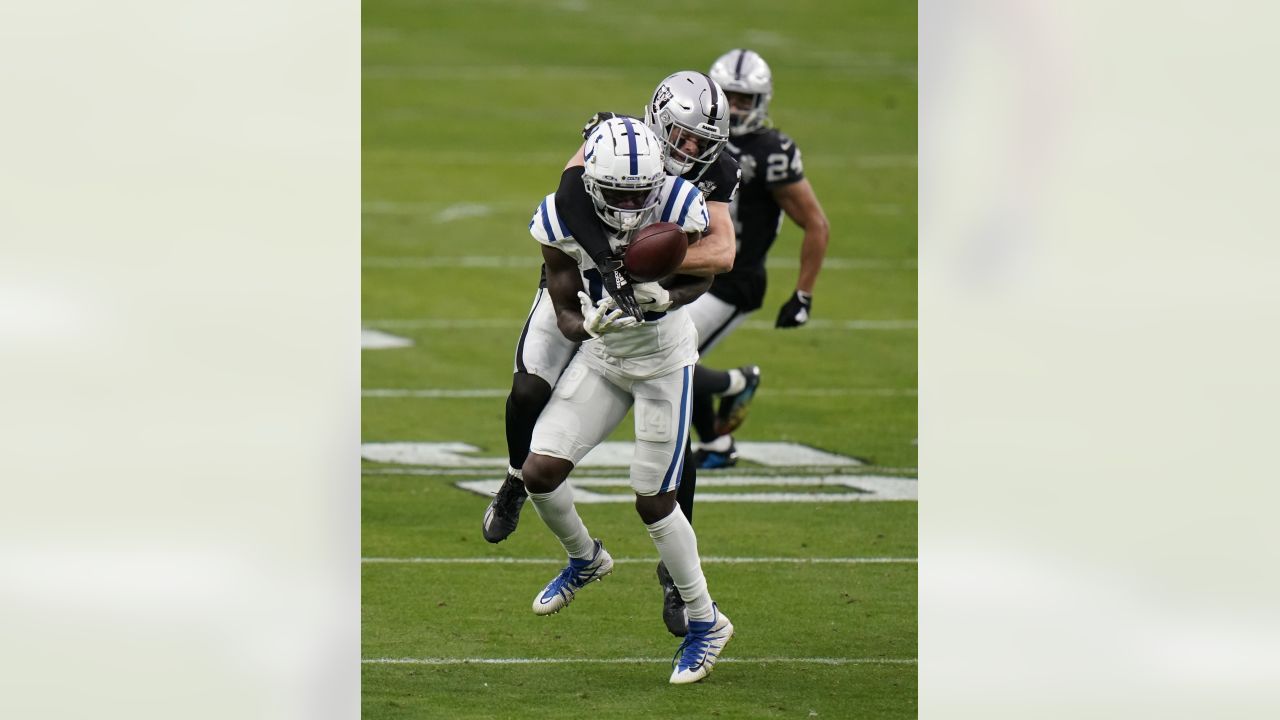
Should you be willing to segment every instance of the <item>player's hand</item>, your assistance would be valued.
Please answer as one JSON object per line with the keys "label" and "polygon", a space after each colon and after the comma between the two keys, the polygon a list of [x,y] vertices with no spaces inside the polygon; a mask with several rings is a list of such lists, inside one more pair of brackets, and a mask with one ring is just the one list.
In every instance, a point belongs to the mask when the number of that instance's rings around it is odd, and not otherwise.
{"label": "player's hand", "polygon": [[812,295],[803,291],[796,290],[791,297],[781,308],[776,321],[776,327],[780,328],[797,327],[806,323],[809,319],[812,306]]}
{"label": "player's hand", "polygon": [[605,111],[601,111],[592,116],[583,127],[582,133],[584,141],[589,139],[592,130],[598,125],[609,119],[617,117],[616,113]]}
{"label": "player's hand", "polygon": [[588,294],[579,290],[578,295],[584,320],[583,325],[585,331],[593,338],[597,338],[604,334],[615,332],[636,325],[640,322],[615,306],[610,298],[603,298],[598,304],[593,302]]}
{"label": "player's hand", "polygon": [[622,266],[622,260],[612,256],[597,258],[597,269],[601,276],[605,290],[614,301],[615,305],[638,322],[643,321],[643,311],[634,293],[633,285]]}
{"label": "player's hand", "polygon": [[669,291],[656,282],[633,284],[633,290],[636,298],[644,310],[652,312],[661,312],[670,308],[672,304]]}

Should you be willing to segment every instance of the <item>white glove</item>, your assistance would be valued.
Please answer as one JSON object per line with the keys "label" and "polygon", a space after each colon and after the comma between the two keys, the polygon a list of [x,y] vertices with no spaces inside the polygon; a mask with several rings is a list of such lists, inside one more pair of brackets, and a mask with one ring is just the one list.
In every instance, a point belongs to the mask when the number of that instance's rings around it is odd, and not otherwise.
{"label": "white glove", "polygon": [[672,304],[669,292],[656,282],[637,283],[632,286],[635,296],[640,305],[647,311],[654,312],[661,312],[670,308]]}
{"label": "white glove", "polygon": [[597,338],[604,334],[618,331],[636,325],[639,321],[622,310],[617,308],[610,297],[603,298],[597,306],[585,292],[579,291],[578,295],[584,320],[583,327],[592,338]]}

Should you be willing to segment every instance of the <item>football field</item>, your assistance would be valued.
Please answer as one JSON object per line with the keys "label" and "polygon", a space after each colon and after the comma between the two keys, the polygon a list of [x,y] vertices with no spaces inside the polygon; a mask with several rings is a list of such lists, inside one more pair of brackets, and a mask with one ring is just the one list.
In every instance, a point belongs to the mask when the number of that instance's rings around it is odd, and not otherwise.
{"label": "football field", "polygon": [[[905,718],[916,717],[917,569],[916,560],[916,6],[896,1],[718,3],[442,0],[367,0],[363,10],[362,477],[362,692],[365,718],[578,718],[755,717]],[[662,626],[655,550],[630,502],[626,468],[631,417],[571,476],[583,520],[618,561],[612,576],[585,589],[564,613],[538,618],[529,608],[534,596],[565,562],[561,548],[528,504],[518,531],[500,545],[485,543],[480,517],[505,468],[504,401],[520,330],[537,288],[540,253],[526,226],[580,141],[579,127],[597,109],[639,114],[657,82],[676,69],[706,70],[718,54],[744,45],[760,52],[774,69],[773,119],[803,150],[804,168],[831,222],[831,240],[808,327],[774,330],[774,316],[793,288],[802,232],[788,221],[771,253],[766,305],[703,360],[717,369],[759,363],[764,378],[747,423],[736,435],[744,458],[736,468],[700,473],[695,524],[710,590],[738,631],[710,678],[694,686],[669,686],[670,660],[679,643]]]}

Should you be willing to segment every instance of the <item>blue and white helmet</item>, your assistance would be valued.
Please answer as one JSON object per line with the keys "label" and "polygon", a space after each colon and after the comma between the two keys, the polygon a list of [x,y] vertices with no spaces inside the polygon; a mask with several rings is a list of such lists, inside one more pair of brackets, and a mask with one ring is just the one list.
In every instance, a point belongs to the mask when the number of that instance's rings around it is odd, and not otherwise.
{"label": "blue and white helmet", "polygon": [[770,67],[758,53],[748,49],[734,49],[718,58],[713,64],[709,74],[727,93],[735,93],[753,96],[752,106],[746,110],[731,109],[730,134],[736,136],[747,134],[766,126],[768,122],[768,108],[772,95],[772,77]]}
{"label": "blue and white helmet", "polygon": [[627,232],[644,225],[657,206],[661,189],[666,178],[661,144],[648,127],[636,120],[625,117],[616,117],[599,124],[587,139],[584,150],[584,186],[593,203],[597,214],[605,224],[620,232]]}
{"label": "blue and white helmet", "polygon": [[729,135],[729,105],[723,90],[706,74],[693,71],[680,71],[665,78],[657,87],[645,111],[645,121],[657,137],[663,142],[666,171],[674,175],[683,176],[696,168],[696,173],[688,179],[696,180],[716,161]]}

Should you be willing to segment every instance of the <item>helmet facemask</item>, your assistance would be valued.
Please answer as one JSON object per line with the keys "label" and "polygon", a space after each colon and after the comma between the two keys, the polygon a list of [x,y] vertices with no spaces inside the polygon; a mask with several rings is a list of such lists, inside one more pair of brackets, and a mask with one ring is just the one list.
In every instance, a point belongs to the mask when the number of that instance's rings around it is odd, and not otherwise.
{"label": "helmet facemask", "polygon": [[694,179],[700,178],[709,166],[716,162],[726,141],[705,129],[693,129],[671,122],[663,125],[664,163],[668,173],[682,176],[697,168]]}
{"label": "helmet facemask", "polygon": [[737,137],[752,133],[768,125],[768,105],[771,95],[767,93],[743,93],[726,91],[730,104],[730,136]]}
{"label": "helmet facemask", "polygon": [[585,188],[592,200],[596,213],[605,224],[620,232],[629,232],[646,224],[647,219],[658,205],[662,179],[641,183],[626,183],[594,178],[584,174],[583,180]]}

